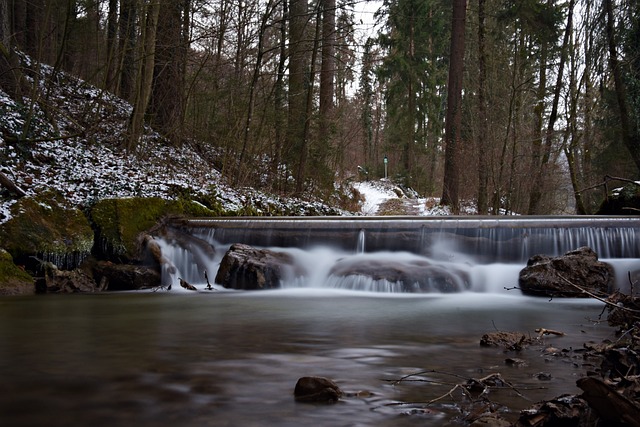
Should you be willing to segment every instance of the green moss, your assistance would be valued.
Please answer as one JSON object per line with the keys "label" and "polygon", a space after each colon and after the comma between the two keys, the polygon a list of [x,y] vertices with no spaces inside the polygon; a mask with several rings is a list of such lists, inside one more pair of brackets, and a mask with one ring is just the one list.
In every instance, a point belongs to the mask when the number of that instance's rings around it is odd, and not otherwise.
{"label": "green moss", "polygon": [[615,190],[610,193],[606,200],[603,201],[597,213],[600,215],[637,215],[640,210],[640,185],[629,183],[620,188]]}
{"label": "green moss", "polygon": [[11,255],[6,251],[0,248],[0,295],[33,294],[35,289],[34,286],[34,280],[28,273],[14,264]]}
{"label": "green moss", "polygon": [[93,232],[87,219],[81,211],[67,207],[63,199],[57,193],[48,192],[33,198],[24,198],[12,206],[12,219],[0,227],[0,244],[16,259],[43,254],[53,257],[69,257],[77,259],[89,254],[93,245]]}
{"label": "green moss", "polygon": [[98,202],[91,209],[89,214],[96,233],[97,252],[100,257],[124,261],[137,259],[139,248],[138,238],[140,234],[156,226],[164,217],[173,216],[215,216],[215,213],[200,203],[178,199],[170,201],[159,198],[124,198],[120,199],[106,199]]}

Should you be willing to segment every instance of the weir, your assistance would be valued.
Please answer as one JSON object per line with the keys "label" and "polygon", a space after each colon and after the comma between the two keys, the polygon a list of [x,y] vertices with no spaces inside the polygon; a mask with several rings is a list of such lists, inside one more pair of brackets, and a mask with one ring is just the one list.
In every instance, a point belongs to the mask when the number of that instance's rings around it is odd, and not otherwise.
{"label": "weir", "polygon": [[[531,256],[538,254],[557,256],[583,246],[591,247],[602,260],[608,260],[614,266],[619,281],[623,281],[630,269],[640,269],[640,217],[563,216],[559,217],[469,217],[249,217],[204,219],[181,219],[168,224],[174,231],[189,236],[190,242],[187,246],[176,243],[176,239],[163,242],[164,251],[180,271],[181,277],[199,283],[202,277],[202,270],[206,268],[210,277],[214,277],[221,256],[220,251],[235,243],[287,251],[306,263],[313,264],[315,285],[368,290],[383,290],[389,288],[386,282],[364,284],[362,276],[345,285],[343,278],[338,279],[326,276],[332,264],[346,257],[369,256],[389,264],[416,263],[414,256],[438,263],[445,269],[465,270],[465,274],[471,278],[471,289],[479,290],[516,285],[518,272]],[[207,268],[200,259],[204,250],[193,247],[216,247],[217,261],[210,261]],[[498,275],[508,277],[497,284],[489,284]],[[291,282],[288,286],[300,286],[300,280]]]}
{"label": "weir", "polygon": [[367,252],[390,251],[403,251],[437,257],[439,251],[453,251],[472,256],[478,262],[500,262],[525,261],[534,254],[559,255],[581,246],[589,246],[602,258],[640,258],[640,217],[581,217],[531,217],[509,218],[483,217],[391,217],[387,218],[373,217],[356,218],[334,217],[314,217],[193,219],[180,221],[179,227],[195,236],[216,241],[223,244],[240,243],[265,247],[294,247],[304,249],[319,246],[327,246],[348,251],[362,249]]}

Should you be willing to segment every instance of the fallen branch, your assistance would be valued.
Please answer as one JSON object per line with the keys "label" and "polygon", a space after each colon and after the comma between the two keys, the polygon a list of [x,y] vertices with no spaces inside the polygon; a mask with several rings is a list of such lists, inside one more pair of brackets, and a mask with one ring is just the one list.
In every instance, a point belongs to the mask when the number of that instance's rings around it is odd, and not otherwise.
{"label": "fallen branch", "polygon": [[593,189],[604,186],[605,188],[609,181],[618,181],[630,183],[638,185],[640,185],[639,181],[635,181],[630,179],[618,177],[613,177],[609,175],[605,175],[604,180],[604,181],[598,184],[576,191],[574,192],[577,194]]}
{"label": "fallen branch", "polygon": [[549,335],[564,336],[565,334],[564,332],[552,330],[544,328],[538,328],[534,330],[539,334],[538,338],[542,337],[544,335]]}
{"label": "fallen branch", "polygon": [[[422,371],[406,375],[397,380],[392,380],[392,385],[397,385],[402,382],[412,377],[422,375],[429,373],[439,374],[443,375],[447,375],[456,377],[460,379],[469,379],[467,378],[462,376],[454,373],[442,372],[434,370],[424,370],[426,371]],[[426,382],[430,382],[427,380],[420,380]],[[444,384],[446,383],[441,383]]]}
{"label": "fallen branch", "polygon": [[640,314],[640,310],[636,310],[625,307],[611,302],[588,291],[577,285],[573,283],[560,274],[557,274],[561,279],[571,286],[579,290],[589,296],[595,299],[604,303],[609,306],[625,311],[633,313],[637,313]]}
{"label": "fallen branch", "polygon": [[0,172],[0,185],[6,188],[9,192],[14,194],[19,198],[26,196],[27,194],[23,189],[18,186],[8,177],[4,173]]}

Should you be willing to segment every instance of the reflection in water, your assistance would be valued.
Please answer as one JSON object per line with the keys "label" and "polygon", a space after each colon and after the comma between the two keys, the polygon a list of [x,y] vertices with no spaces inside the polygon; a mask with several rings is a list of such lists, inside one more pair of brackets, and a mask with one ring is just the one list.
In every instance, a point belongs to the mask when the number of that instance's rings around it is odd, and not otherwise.
{"label": "reflection in water", "polygon": [[[465,293],[453,295],[400,296],[306,289],[261,292],[215,292],[203,294],[137,293],[10,298],[0,299],[0,375],[1,379],[0,426],[102,426],[125,425],[149,426],[264,425],[296,426],[314,423],[321,425],[368,425],[391,426],[444,425],[458,414],[448,398],[424,411],[421,405],[388,405],[395,402],[423,402],[446,393],[451,386],[413,381],[394,386],[388,380],[419,371],[433,370],[477,378],[498,371],[531,401],[504,390],[495,396],[515,410],[530,406],[534,401],[576,391],[575,380],[583,374],[582,359],[544,357],[537,348],[516,356],[528,360],[528,368],[505,367],[505,353],[499,349],[479,348],[480,335],[497,329],[529,331],[541,327],[566,331],[567,337],[545,338],[546,343],[565,349],[578,348],[588,339],[599,340],[611,331],[588,320],[598,318],[602,305],[586,300],[550,301],[513,295]],[[335,379],[345,392],[368,391],[357,397],[347,397],[335,406],[296,404],[291,393],[298,377],[317,374]],[[552,380],[541,382],[531,375],[541,371],[551,373]],[[442,376],[427,374],[421,378],[443,380]]]}

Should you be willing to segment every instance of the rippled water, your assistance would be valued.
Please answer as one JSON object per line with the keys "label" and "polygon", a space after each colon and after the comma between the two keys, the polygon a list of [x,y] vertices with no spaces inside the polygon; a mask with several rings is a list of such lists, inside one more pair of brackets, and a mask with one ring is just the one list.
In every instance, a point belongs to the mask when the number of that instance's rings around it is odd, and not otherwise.
{"label": "rippled water", "polygon": [[[564,357],[544,356],[538,347],[516,354],[478,346],[481,335],[498,329],[530,332],[539,327],[562,330],[568,336],[544,338],[545,344],[568,350],[580,348],[586,340],[600,340],[612,332],[607,326],[595,324],[603,306],[595,301],[534,299],[511,294],[469,293],[450,295],[392,295],[306,289],[257,292],[218,292],[191,294],[145,293],[0,298],[0,425],[5,426],[227,426],[299,425],[364,426],[446,425],[459,415],[454,402],[460,403],[460,394],[428,406],[419,403],[397,405],[401,402],[424,402],[445,394],[461,378],[441,373],[478,378],[498,371],[521,392],[526,399],[511,390],[492,392],[491,397],[516,411],[506,415],[512,418],[535,401],[577,391],[575,382],[586,370],[581,355],[567,350]],[[296,404],[291,393],[298,378],[309,374],[333,378],[348,395],[335,405]],[[416,379],[445,381],[444,386],[425,381],[394,384],[390,381],[424,370],[435,370]],[[521,369],[505,365],[506,357],[521,357],[529,365]],[[540,381],[532,375],[540,371],[551,374],[551,381]]]}

